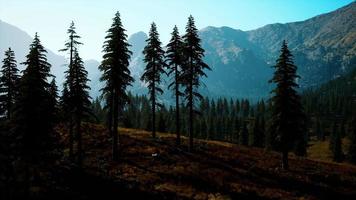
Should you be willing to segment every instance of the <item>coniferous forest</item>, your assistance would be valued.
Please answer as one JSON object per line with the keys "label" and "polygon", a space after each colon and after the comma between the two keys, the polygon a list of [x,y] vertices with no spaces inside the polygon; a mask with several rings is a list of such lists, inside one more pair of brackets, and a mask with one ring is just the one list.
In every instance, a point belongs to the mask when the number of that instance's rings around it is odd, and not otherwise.
{"label": "coniferous forest", "polygon": [[[3,54],[0,76],[0,199],[219,199],[356,199],[356,68],[323,84],[301,89],[299,82],[303,79],[288,40],[283,37],[279,38],[278,53],[273,56],[275,61],[270,67],[273,72],[265,84],[272,88],[267,97],[257,99],[206,95],[201,89],[207,87],[204,82],[216,68],[205,61],[206,51],[202,45],[202,39],[193,16],[189,16],[184,30],[173,27],[168,44],[161,42],[159,25],[154,22],[148,26],[148,37],[142,53],[143,69],[140,80],[147,90],[145,94],[134,93],[131,89],[135,79],[130,70],[130,62],[133,55],[121,14],[117,11],[107,29],[102,47],[103,56],[99,66],[101,86],[100,96],[91,96],[87,69],[81,56],[81,48],[85,45],[74,21],[68,23],[67,38],[56,38],[63,41],[63,49],[58,50],[66,55],[64,82],[58,82],[55,75],[51,73],[52,64],[47,59],[48,53],[41,39],[41,33],[36,33],[28,49],[25,62],[20,62],[11,46]],[[170,90],[171,101],[162,101],[163,94]]]}

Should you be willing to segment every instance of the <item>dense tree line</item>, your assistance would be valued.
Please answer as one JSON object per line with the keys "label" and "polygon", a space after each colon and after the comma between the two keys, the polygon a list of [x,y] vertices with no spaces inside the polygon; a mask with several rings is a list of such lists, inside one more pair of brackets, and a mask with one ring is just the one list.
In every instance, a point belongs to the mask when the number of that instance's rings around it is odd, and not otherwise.
{"label": "dense tree line", "polygon": [[331,81],[317,88],[312,88],[303,92],[303,101],[309,120],[310,135],[315,137],[319,140],[325,140],[326,137],[329,137],[330,141],[329,147],[333,154],[334,161],[341,161],[346,158],[344,157],[342,138],[349,138],[351,142],[349,148],[345,150],[348,156],[347,159],[355,163],[355,157],[356,153],[355,148],[355,127],[356,105],[356,84],[355,80],[356,74],[356,70],[354,70],[349,74]]}
{"label": "dense tree line", "polygon": [[[265,133],[266,125],[266,119],[268,115],[268,111],[266,109],[266,103],[262,100],[255,105],[251,105],[250,101],[246,99],[228,99],[224,98],[212,99],[205,97],[199,103],[198,107],[201,113],[195,120],[194,134],[196,138],[212,140],[218,140],[260,147],[265,147],[266,137]],[[144,94],[143,96],[129,94],[130,104],[125,107],[123,114],[123,126],[130,128],[144,129],[150,131],[152,122],[150,113],[151,107],[149,100]],[[176,110],[174,106],[169,106],[163,105],[157,112],[158,119],[155,124],[159,132],[167,132],[176,133]],[[186,125],[189,119],[187,114],[189,111],[187,107],[181,107],[181,133],[186,136],[189,136],[189,127]],[[245,131],[245,140],[240,141],[240,134],[241,129]]]}

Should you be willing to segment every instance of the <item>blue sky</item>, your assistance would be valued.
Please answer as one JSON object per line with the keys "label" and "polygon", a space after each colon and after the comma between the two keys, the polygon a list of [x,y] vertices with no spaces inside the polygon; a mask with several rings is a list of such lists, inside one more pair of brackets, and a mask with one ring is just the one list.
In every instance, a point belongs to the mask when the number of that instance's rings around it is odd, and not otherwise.
{"label": "blue sky", "polygon": [[81,54],[84,59],[95,59],[100,60],[102,55],[101,50],[105,35],[105,31],[110,27],[112,19],[116,11],[120,11],[124,25],[129,35],[139,31],[143,31],[147,32],[152,21],[156,21],[162,42],[168,42],[174,24],[178,26],[183,33],[188,16],[191,14],[195,17],[197,26],[200,29],[209,26],[227,26],[238,29],[245,30],[251,30],[272,23],[284,23],[304,20],[323,13],[329,12],[352,2],[354,0],[0,0],[0,19],[21,28],[32,36],[38,32],[44,45],[58,54],[57,50],[62,48],[66,37],[66,30],[71,20],[74,20],[77,26],[78,32],[82,37],[83,46],[80,48]]}

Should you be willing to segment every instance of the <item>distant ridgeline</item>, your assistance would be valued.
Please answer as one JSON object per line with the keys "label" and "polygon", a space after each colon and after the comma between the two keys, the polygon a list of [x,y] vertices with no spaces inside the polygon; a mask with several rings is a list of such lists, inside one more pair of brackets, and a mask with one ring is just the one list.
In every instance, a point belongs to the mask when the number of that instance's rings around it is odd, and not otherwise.
{"label": "distant ridgeline", "polygon": [[[356,66],[355,62],[356,26],[355,21],[356,3],[354,2],[346,6],[329,13],[323,14],[303,21],[283,24],[279,23],[272,24],[250,31],[244,31],[228,27],[205,27],[198,32],[202,42],[202,46],[205,50],[204,60],[214,70],[206,72],[209,78],[204,78],[203,82],[208,87],[201,87],[201,91],[205,96],[214,97],[219,97],[223,96],[245,98],[257,100],[263,97],[267,97],[271,88],[266,82],[271,78],[273,71],[271,67],[274,63],[283,39],[286,39],[295,58],[295,62],[298,67],[298,74],[302,76],[299,82],[302,89],[319,86],[324,83],[348,72]],[[19,63],[24,61],[28,46],[32,40],[30,36],[18,28],[4,22],[0,20],[0,59],[3,59],[3,52],[11,46],[15,52]],[[147,35],[143,32],[139,32],[130,36],[127,42],[131,45],[130,49],[133,53],[130,62],[130,70],[135,80],[130,90],[134,94],[146,94],[146,87],[139,79],[143,72],[144,65],[142,52],[146,43]],[[94,97],[101,95],[99,91],[103,84],[99,82],[100,74],[97,68],[100,62],[91,60],[84,63],[87,70],[91,88],[90,95]],[[48,59],[52,66],[52,72],[56,77],[60,89],[63,83],[66,59],[48,50]],[[172,102],[171,95],[166,90],[162,99],[166,102]]]}

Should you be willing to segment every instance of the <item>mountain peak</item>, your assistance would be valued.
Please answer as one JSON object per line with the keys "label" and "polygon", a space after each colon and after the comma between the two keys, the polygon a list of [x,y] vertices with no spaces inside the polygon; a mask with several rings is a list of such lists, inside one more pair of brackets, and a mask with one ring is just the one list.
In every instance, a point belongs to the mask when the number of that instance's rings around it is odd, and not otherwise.
{"label": "mountain peak", "polygon": [[148,37],[146,33],[142,31],[135,33],[130,36],[128,40],[129,44],[132,45],[130,49],[131,50],[133,54],[132,57],[136,57],[137,55],[141,54],[141,53],[143,49],[146,44],[146,40]]}
{"label": "mountain peak", "polygon": [[131,35],[128,40],[131,41],[142,40],[146,40],[148,37],[146,33],[142,31],[138,31],[140,32],[137,32]]}

